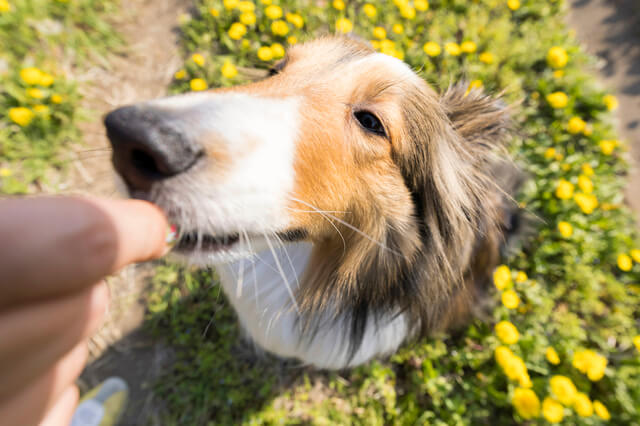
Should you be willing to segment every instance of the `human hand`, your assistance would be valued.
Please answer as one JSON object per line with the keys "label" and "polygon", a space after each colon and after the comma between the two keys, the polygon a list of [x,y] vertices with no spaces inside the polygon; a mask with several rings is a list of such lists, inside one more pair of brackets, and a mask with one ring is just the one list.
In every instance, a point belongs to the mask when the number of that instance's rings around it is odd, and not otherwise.
{"label": "human hand", "polygon": [[52,198],[11,199],[0,201],[0,342],[0,423],[10,425],[68,425],[78,400],[78,392],[74,382],[81,372],[87,360],[87,340],[99,327],[108,304],[108,290],[103,278],[128,264],[161,257],[167,249],[165,241],[168,225],[162,212],[150,203],[130,200],[126,201],[58,197]]}

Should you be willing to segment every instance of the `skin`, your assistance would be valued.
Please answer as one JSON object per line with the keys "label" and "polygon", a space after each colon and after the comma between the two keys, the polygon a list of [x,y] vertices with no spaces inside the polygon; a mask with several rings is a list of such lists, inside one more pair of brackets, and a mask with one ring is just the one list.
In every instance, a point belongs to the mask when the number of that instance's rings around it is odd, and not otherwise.
{"label": "skin", "polygon": [[103,279],[128,264],[157,258],[166,253],[167,220],[156,206],[146,202],[57,197],[0,200],[0,237],[3,244],[0,256],[0,378],[0,418],[7,424],[36,425],[68,425],[78,400],[78,391],[74,383],[87,361],[87,339],[99,328],[108,306],[108,289]]}

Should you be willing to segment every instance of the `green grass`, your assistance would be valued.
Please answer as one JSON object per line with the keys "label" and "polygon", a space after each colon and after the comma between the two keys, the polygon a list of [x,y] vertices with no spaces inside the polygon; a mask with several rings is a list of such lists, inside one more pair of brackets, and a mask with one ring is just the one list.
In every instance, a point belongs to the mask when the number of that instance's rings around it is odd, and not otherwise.
{"label": "green grass", "polygon": [[[476,321],[458,337],[439,336],[407,346],[388,361],[377,361],[343,373],[321,373],[267,356],[256,358],[242,339],[233,314],[210,271],[188,271],[168,263],[158,268],[151,297],[150,327],[177,349],[178,360],[155,386],[155,392],[167,402],[166,424],[335,424],[482,424],[545,423],[544,409],[528,413],[513,396],[518,387],[531,387],[537,401],[554,397],[549,386],[551,376],[562,375],[570,378],[579,391],[607,406],[613,424],[640,423],[640,356],[631,339],[639,333],[640,264],[624,265],[625,255],[640,247],[631,214],[622,204],[627,145],[618,140],[610,153],[599,142],[617,139],[602,90],[588,71],[595,61],[583,53],[563,23],[563,1],[524,0],[512,11],[503,0],[433,0],[426,11],[418,10],[414,19],[407,4],[373,1],[378,16],[369,19],[363,12],[364,1],[348,1],[345,10],[297,0],[276,1],[286,12],[299,13],[305,21],[302,29],[289,24],[289,34],[273,36],[263,3],[256,2],[256,22],[239,41],[231,38],[228,30],[241,13],[216,0],[198,0],[196,14],[184,23],[185,69],[176,76],[174,92],[188,91],[193,79],[202,78],[212,87],[248,82],[251,68],[267,68],[274,62],[259,60],[258,48],[286,45],[290,35],[302,40],[334,30],[338,19],[347,17],[354,25],[354,32],[371,40],[374,26],[383,26],[392,41],[375,45],[386,53],[402,58],[438,89],[460,79],[479,80],[489,93],[504,90],[507,102],[522,102],[514,117],[517,133],[508,150],[530,177],[517,200],[539,219],[528,246],[504,261],[511,269],[496,284],[504,288],[493,295],[495,307],[490,321]],[[603,377],[591,379],[571,364],[574,356],[587,348],[607,359]],[[505,344],[527,367],[510,381],[513,365],[499,366],[494,357],[494,349]],[[579,407],[568,403],[563,412],[565,423],[591,425],[605,422],[598,415],[578,416]],[[519,331],[519,341],[509,345],[500,342],[493,325],[502,320],[512,322]],[[568,53],[568,62],[558,73],[547,61],[548,50],[558,45]],[[583,175],[588,175],[598,207],[589,194],[560,198],[556,192],[562,178],[571,182],[575,194],[590,192]],[[444,51],[445,43],[473,41],[477,50],[456,56]],[[517,310],[500,304],[501,293],[511,289],[521,298]],[[568,96],[567,106],[553,109],[546,96],[559,90]],[[422,46],[430,40],[444,48],[437,57],[426,56]],[[588,125],[575,134],[567,131],[570,118],[579,117]],[[550,346],[559,353],[560,363],[553,366],[544,355]],[[572,235],[563,237],[556,226],[563,221],[571,224]],[[241,73],[223,72],[224,63],[231,63]],[[205,56],[203,66],[191,59],[193,52]],[[482,52],[491,52],[494,61],[480,61]],[[394,23],[404,25],[402,34],[392,32]]]}
{"label": "green grass", "polygon": [[[3,47],[0,57],[0,193],[11,194],[38,192],[54,172],[63,170],[70,159],[63,151],[72,142],[79,142],[80,136],[77,126],[78,121],[85,118],[90,114],[79,109],[78,87],[70,70],[78,71],[120,45],[120,41],[107,18],[116,10],[117,1],[79,0],[70,1],[50,0],[13,0],[8,2],[9,10],[0,10],[0,43]],[[45,80],[21,78],[21,70],[35,68],[48,76]],[[20,112],[24,120],[13,120],[11,110]]]}

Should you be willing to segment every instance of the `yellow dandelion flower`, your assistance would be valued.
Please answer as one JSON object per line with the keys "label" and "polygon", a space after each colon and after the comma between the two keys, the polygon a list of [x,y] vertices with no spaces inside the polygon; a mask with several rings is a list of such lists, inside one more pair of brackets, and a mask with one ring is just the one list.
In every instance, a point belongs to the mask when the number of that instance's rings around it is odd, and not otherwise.
{"label": "yellow dandelion flower", "polygon": [[523,271],[518,271],[515,279],[516,283],[523,283],[527,281],[528,279],[528,278],[527,274]]}
{"label": "yellow dandelion flower", "polygon": [[6,168],[0,168],[0,177],[6,178],[7,177],[11,176],[13,173],[10,169]]}
{"label": "yellow dandelion flower", "polygon": [[506,344],[515,344],[519,339],[519,333],[517,329],[511,322],[507,321],[501,321],[495,325],[495,330],[496,334],[501,341]]}
{"label": "yellow dandelion flower", "polygon": [[291,13],[287,13],[286,16],[286,20],[297,28],[302,28],[304,25],[304,20],[302,16],[298,14]]}
{"label": "yellow dandelion flower", "polygon": [[581,166],[581,167],[583,174],[587,176],[592,176],[594,173],[594,171],[590,164],[586,163]]}
{"label": "yellow dandelion flower", "polygon": [[23,82],[29,85],[35,85],[39,84],[43,76],[43,72],[37,68],[33,67],[28,67],[30,68],[25,68],[20,71],[20,76]]}
{"label": "yellow dandelion flower", "polygon": [[228,60],[226,60],[223,64],[221,68],[221,72],[223,76],[229,79],[231,79],[235,77],[238,73],[238,71],[234,64],[232,63]]}
{"label": "yellow dandelion flower", "polygon": [[428,56],[433,57],[440,55],[441,51],[441,49],[438,43],[431,41],[428,42],[423,45],[423,50]]}
{"label": "yellow dandelion flower", "polygon": [[461,49],[459,45],[454,42],[450,42],[445,44],[445,51],[449,54],[453,56],[459,56],[461,53]]}
{"label": "yellow dandelion flower", "polygon": [[41,78],[39,84],[40,85],[44,87],[48,87],[52,85],[53,84],[55,80],[53,76],[47,73],[42,73]]}
{"label": "yellow dandelion flower", "polygon": [[276,20],[272,22],[271,26],[271,30],[274,35],[280,36],[284,36],[288,34],[289,33],[289,29],[288,25],[285,21],[281,20]]}
{"label": "yellow dandelion flower", "polygon": [[49,120],[50,118],[50,110],[49,106],[41,104],[39,104],[33,106],[33,111],[39,115],[39,116],[45,120]]}
{"label": "yellow dandelion flower", "polygon": [[483,86],[483,84],[481,80],[474,80],[470,82],[469,86],[466,91],[464,96],[467,96],[472,90],[477,89],[481,89]]}
{"label": "yellow dandelion flower", "polygon": [[208,87],[207,83],[204,79],[200,78],[195,78],[190,81],[190,87],[192,91],[202,91],[207,89]]}
{"label": "yellow dandelion flower", "polygon": [[278,59],[284,57],[285,53],[285,50],[283,46],[279,43],[274,43],[271,45],[271,49],[273,56],[273,58]]}
{"label": "yellow dandelion flower", "polygon": [[32,89],[28,89],[26,92],[28,96],[34,99],[41,99],[44,97],[44,93],[40,89],[36,88],[30,88]]}
{"label": "yellow dandelion flower", "polygon": [[603,356],[591,350],[582,350],[575,353],[572,360],[572,365],[582,373],[587,375],[591,381],[599,381],[604,375],[607,364],[607,359]]}
{"label": "yellow dandelion flower", "polygon": [[572,117],[569,121],[567,126],[569,133],[574,134],[582,133],[585,130],[586,126],[586,122],[580,118],[578,117]]}
{"label": "yellow dandelion flower", "polygon": [[332,5],[333,8],[337,10],[341,11],[345,9],[345,4],[343,0],[333,0]]}
{"label": "yellow dandelion flower", "polygon": [[558,354],[554,348],[552,347],[548,347],[545,352],[545,356],[548,362],[554,365],[558,365],[560,363],[560,359]]}
{"label": "yellow dandelion flower", "polygon": [[376,17],[377,13],[377,9],[376,8],[373,4],[367,3],[363,6],[363,11],[367,17],[372,19]]}
{"label": "yellow dandelion flower", "polygon": [[640,351],[640,335],[636,335],[632,340],[633,343],[637,350]]}
{"label": "yellow dandelion flower", "polygon": [[287,43],[290,45],[294,45],[298,43],[298,40],[296,36],[289,36],[287,39]]}
{"label": "yellow dandelion flower", "polygon": [[616,147],[618,142],[615,140],[603,140],[599,142],[599,146],[601,150],[604,155],[611,155]]}
{"label": "yellow dandelion flower", "polygon": [[574,195],[574,200],[578,205],[582,211],[582,212],[586,214],[590,214],[597,208],[599,204],[597,199],[595,195],[591,194],[585,194],[579,192]]}
{"label": "yellow dandelion flower", "polygon": [[564,70],[554,70],[552,74],[554,78],[559,79],[563,77],[564,75]]}
{"label": "yellow dandelion flower", "polygon": [[555,46],[550,48],[547,54],[547,62],[551,67],[556,68],[561,68],[565,67],[568,61],[568,56],[565,49],[559,46]]}
{"label": "yellow dandelion flower", "polygon": [[514,11],[518,10],[520,7],[520,0],[507,0],[507,4],[508,8]]}
{"label": "yellow dandelion flower", "polygon": [[472,41],[464,41],[460,46],[462,52],[467,53],[474,53],[477,49],[477,44]]}
{"label": "yellow dandelion flower", "polygon": [[558,109],[565,108],[568,103],[568,96],[563,92],[557,91],[547,95],[546,99],[553,109]]}
{"label": "yellow dandelion flower", "polygon": [[564,179],[560,179],[556,188],[555,196],[559,198],[567,200],[572,198],[574,191],[574,185],[570,182]]}
{"label": "yellow dandelion flower", "polygon": [[174,78],[177,80],[181,80],[185,78],[187,74],[185,69],[181,69],[181,70],[175,72],[174,74]]}
{"label": "yellow dandelion flower", "polygon": [[586,394],[580,392],[576,394],[573,404],[573,407],[577,414],[582,417],[589,417],[593,415],[593,405],[589,398]]}
{"label": "yellow dandelion flower", "polygon": [[400,34],[404,33],[404,28],[402,24],[394,24],[392,28],[392,31],[396,34]]}
{"label": "yellow dandelion flower", "polygon": [[241,23],[237,22],[236,22],[231,25],[231,26],[228,31],[228,34],[231,39],[235,40],[239,40],[247,33],[247,29],[245,25]]}
{"label": "yellow dandelion flower", "polygon": [[11,4],[7,1],[9,0],[0,0],[0,13],[2,13],[9,12],[11,9]]}
{"label": "yellow dandelion flower", "polygon": [[494,352],[494,356],[497,363],[499,365],[504,369],[509,359],[514,356],[513,352],[509,348],[505,346],[498,346]]}
{"label": "yellow dandelion flower", "polygon": [[196,64],[199,66],[203,66],[205,63],[205,59],[203,55],[198,53],[196,53],[191,56],[191,60]]}
{"label": "yellow dandelion flower", "polygon": [[224,5],[225,9],[230,10],[234,9],[238,6],[239,2],[239,0],[223,0],[223,7]]}
{"label": "yellow dandelion flower", "polygon": [[240,14],[239,19],[241,23],[247,26],[251,26],[255,24],[257,19],[255,14],[252,12],[245,12]]}
{"label": "yellow dandelion flower", "polygon": [[585,175],[580,175],[578,178],[578,185],[582,192],[589,194],[589,193],[593,192],[593,187],[594,189],[593,183],[589,177]]}
{"label": "yellow dandelion flower", "polygon": [[565,221],[562,221],[558,223],[557,228],[563,238],[569,238],[571,237],[573,232],[573,228],[571,224]]}
{"label": "yellow dandelion flower", "polygon": [[281,18],[283,16],[283,12],[281,7],[276,5],[269,5],[269,6],[265,8],[265,13],[268,18],[273,20]]}
{"label": "yellow dandelion flower", "polygon": [[403,6],[400,10],[400,15],[404,18],[409,20],[414,19],[416,15],[416,11],[414,7],[407,5]]}
{"label": "yellow dandelion flower", "polygon": [[211,16],[216,17],[216,18],[220,16],[220,12],[218,10],[214,8],[210,8],[209,10],[209,14],[210,12]]}
{"label": "yellow dandelion flower", "polygon": [[264,5],[271,5],[273,2],[273,0],[260,0],[260,3]]}
{"label": "yellow dandelion flower", "polygon": [[258,58],[263,61],[269,61],[273,59],[273,53],[270,47],[265,46],[258,48],[257,54]]}
{"label": "yellow dandelion flower", "polygon": [[512,280],[511,271],[508,266],[504,265],[499,265],[495,270],[493,274],[493,280],[494,284],[498,290],[503,290],[508,288],[512,284]]}
{"label": "yellow dandelion flower", "polygon": [[511,309],[516,309],[520,303],[520,299],[517,293],[513,290],[508,290],[504,292],[503,291],[501,298],[502,303],[506,308]]}
{"label": "yellow dandelion flower", "polygon": [[556,152],[555,148],[552,147],[545,150],[544,157],[547,159],[555,158]]}
{"label": "yellow dandelion flower", "polygon": [[564,407],[558,402],[550,397],[546,397],[543,401],[542,406],[542,413],[544,418],[550,423],[560,423],[563,419],[564,411]]}
{"label": "yellow dandelion flower", "polygon": [[58,94],[53,94],[50,99],[53,104],[61,104],[63,101],[63,96]]}
{"label": "yellow dandelion flower", "polygon": [[240,1],[237,6],[237,8],[241,13],[254,12],[255,10],[255,5],[253,2],[249,1]]}
{"label": "yellow dandelion flower", "polygon": [[480,62],[487,64],[492,64],[495,60],[494,56],[492,53],[488,52],[484,52],[480,54],[479,57]]}
{"label": "yellow dandelion flower", "polygon": [[336,21],[336,30],[341,33],[346,33],[344,34],[351,32],[353,28],[353,23],[347,18],[341,18]]}
{"label": "yellow dandelion flower", "polygon": [[577,393],[577,390],[571,379],[565,376],[555,375],[550,380],[550,388],[551,392],[559,402],[566,406],[570,406],[573,402]]}
{"label": "yellow dandelion flower", "polygon": [[595,414],[603,420],[610,420],[611,417],[609,412],[605,405],[600,402],[600,401],[596,400],[594,401],[593,402],[593,408],[595,412]]}
{"label": "yellow dandelion flower", "polygon": [[617,109],[619,104],[618,99],[613,95],[606,95],[603,97],[603,101],[607,109],[611,111]]}
{"label": "yellow dandelion flower", "polygon": [[375,27],[372,32],[374,37],[378,39],[385,39],[387,34],[385,28],[381,27],[377,26],[379,27]]}
{"label": "yellow dandelion flower", "polygon": [[623,271],[630,271],[632,268],[632,259],[626,254],[619,254],[617,258],[617,264],[619,269]]}
{"label": "yellow dandelion flower", "polygon": [[512,403],[518,414],[524,419],[531,419],[539,416],[540,412],[540,403],[539,399],[533,390],[524,388],[515,388],[512,399]]}
{"label": "yellow dandelion flower", "polygon": [[424,11],[428,10],[429,6],[429,4],[427,0],[414,0],[414,6],[416,10],[420,11]]}
{"label": "yellow dandelion flower", "polygon": [[9,118],[15,123],[23,127],[28,126],[34,118],[34,112],[28,108],[24,107],[15,107],[9,109]]}

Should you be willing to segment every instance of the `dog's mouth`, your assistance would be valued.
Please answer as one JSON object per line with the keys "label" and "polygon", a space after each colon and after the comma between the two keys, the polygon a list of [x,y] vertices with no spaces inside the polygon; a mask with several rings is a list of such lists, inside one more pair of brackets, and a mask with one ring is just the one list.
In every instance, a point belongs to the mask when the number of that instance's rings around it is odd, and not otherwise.
{"label": "dog's mouth", "polygon": [[231,234],[218,236],[219,235],[202,234],[194,231],[192,232],[182,233],[175,245],[173,250],[183,253],[187,253],[196,251],[215,252],[224,251],[229,249],[239,242],[240,238],[239,234],[235,233]]}

